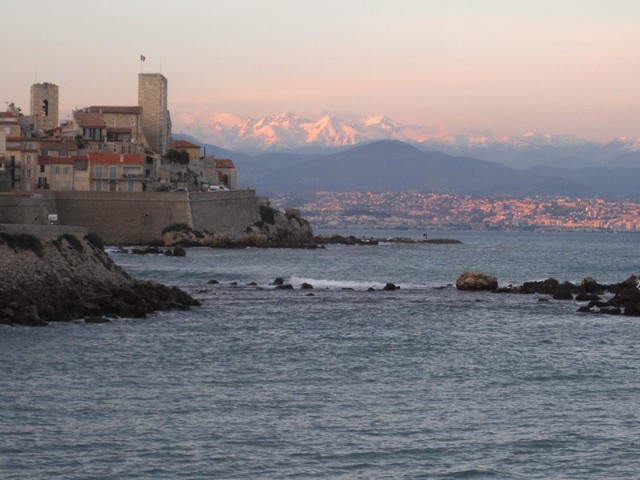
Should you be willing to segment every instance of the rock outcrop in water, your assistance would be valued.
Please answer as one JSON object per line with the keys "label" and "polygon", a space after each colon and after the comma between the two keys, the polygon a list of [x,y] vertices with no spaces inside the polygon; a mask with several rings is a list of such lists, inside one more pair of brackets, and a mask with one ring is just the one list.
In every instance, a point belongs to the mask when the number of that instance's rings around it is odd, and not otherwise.
{"label": "rock outcrop in water", "polygon": [[459,290],[476,290],[495,291],[498,287],[498,282],[497,277],[477,272],[469,271],[465,271],[460,275],[456,281],[456,288]]}
{"label": "rock outcrop in water", "polygon": [[[631,316],[640,316],[640,291],[638,278],[634,274],[622,282],[611,284],[600,284],[591,277],[585,277],[579,285],[566,281],[562,283],[552,277],[545,280],[525,282],[520,286],[510,285],[506,287],[498,287],[498,282],[496,277],[476,272],[467,271],[460,275],[456,282],[456,287],[460,290],[484,290],[501,293],[536,294],[549,295],[558,300],[572,300],[589,303],[580,307],[577,311],[587,313],[616,314],[623,314]],[[608,293],[610,298],[606,299],[600,298]]]}
{"label": "rock outcrop in water", "polygon": [[199,303],[183,291],[153,282],[135,280],[114,263],[104,251],[100,241],[95,236],[64,233],[56,237],[49,235],[44,236],[21,233],[15,234],[0,232],[0,324],[16,324],[34,326],[43,326],[49,322],[83,319],[93,322],[104,322],[108,316],[131,317],[143,317],[155,311],[175,309],[186,309]]}
{"label": "rock outcrop in water", "polygon": [[248,247],[269,248],[317,248],[312,229],[308,221],[302,217],[298,209],[287,209],[283,212],[266,206],[260,206],[261,220],[255,224],[248,227],[246,232],[242,237],[234,238],[227,235],[218,235],[207,232],[197,232],[182,224],[173,225],[163,230],[163,246],[202,246],[214,248],[244,248]]}

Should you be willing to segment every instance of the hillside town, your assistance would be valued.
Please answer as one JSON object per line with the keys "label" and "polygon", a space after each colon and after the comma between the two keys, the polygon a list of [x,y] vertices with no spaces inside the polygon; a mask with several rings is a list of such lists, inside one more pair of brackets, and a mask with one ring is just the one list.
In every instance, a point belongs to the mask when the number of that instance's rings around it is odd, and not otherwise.
{"label": "hillside town", "polygon": [[235,190],[237,186],[236,170],[232,160],[207,156],[200,146],[184,140],[176,140],[172,137],[170,112],[167,107],[167,79],[160,73],[140,73],[138,77],[138,106],[114,106],[94,105],[75,109],[67,119],[60,120],[59,87],[52,83],[39,83],[31,85],[29,114],[24,114],[19,106],[9,101],[5,112],[0,112],[0,192],[35,193],[42,190],[61,191],[125,192],[188,190]]}
{"label": "hillside town", "polygon": [[[358,227],[362,228],[463,229],[561,229],[607,231],[640,231],[640,203],[628,201],[612,201],[599,198],[580,198],[539,196],[514,198],[508,197],[482,198],[451,194],[412,192],[317,192],[315,199],[300,206],[312,223],[318,227],[331,228]],[[286,204],[292,199],[277,197],[272,200],[277,204]]]}

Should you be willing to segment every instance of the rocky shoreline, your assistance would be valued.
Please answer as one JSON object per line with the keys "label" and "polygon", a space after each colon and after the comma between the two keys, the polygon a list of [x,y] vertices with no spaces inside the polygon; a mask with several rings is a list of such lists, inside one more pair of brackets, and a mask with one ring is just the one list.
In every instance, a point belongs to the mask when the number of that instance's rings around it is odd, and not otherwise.
{"label": "rocky shoreline", "polygon": [[416,244],[458,244],[462,243],[460,240],[435,238],[431,239],[427,238],[401,237],[369,237],[343,236],[336,233],[331,235],[318,235],[314,237],[314,242],[319,245],[333,244],[354,245],[377,245],[381,243]]}
{"label": "rocky shoreline", "polygon": [[123,317],[140,318],[157,311],[188,308],[199,305],[198,301],[179,289],[148,281],[136,281],[114,263],[104,250],[99,239],[95,236],[66,233],[50,238],[32,234],[0,232],[0,299],[0,325],[46,326],[49,322],[79,320],[89,323],[106,323],[110,318]]}
{"label": "rocky shoreline", "polygon": [[486,291],[498,293],[525,294],[536,294],[547,295],[556,300],[572,300],[586,303],[578,308],[578,312],[585,313],[593,313],[617,315],[640,316],[640,291],[638,277],[633,275],[621,282],[610,284],[601,284],[590,277],[585,277],[579,285],[568,281],[560,282],[552,277],[541,281],[533,281],[525,282],[521,285],[509,285],[505,287],[499,287],[497,277],[477,272],[467,271],[461,274],[456,281],[457,290],[480,291]]}

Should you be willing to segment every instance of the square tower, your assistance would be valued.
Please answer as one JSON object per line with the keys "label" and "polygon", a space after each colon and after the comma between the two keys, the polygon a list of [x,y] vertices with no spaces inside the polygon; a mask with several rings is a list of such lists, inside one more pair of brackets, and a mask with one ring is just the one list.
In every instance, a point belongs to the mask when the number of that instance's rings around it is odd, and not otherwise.
{"label": "square tower", "polygon": [[54,129],[58,127],[59,115],[58,85],[45,82],[31,85],[31,109],[30,113],[35,119],[36,129],[40,131],[45,131]]}
{"label": "square tower", "polygon": [[167,105],[167,93],[168,83],[166,78],[162,74],[154,73],[139,73],[138,96],[138,106],[142,107],[142,120],[143,132],[150,148],[161,154],[166,153],[170,146],[170,123]]}

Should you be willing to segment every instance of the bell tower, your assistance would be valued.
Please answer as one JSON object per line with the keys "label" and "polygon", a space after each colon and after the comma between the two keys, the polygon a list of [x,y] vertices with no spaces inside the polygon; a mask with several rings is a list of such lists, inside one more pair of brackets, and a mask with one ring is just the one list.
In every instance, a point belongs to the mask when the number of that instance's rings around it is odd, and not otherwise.
{"label": "bell tower", "polygon": [[58,127],[59,119],[59,109],[58,86],[54,84],[45,82],[31,85],[31,109],[30,113],[35,119],[36,129],[40,131],[50,130]]}

